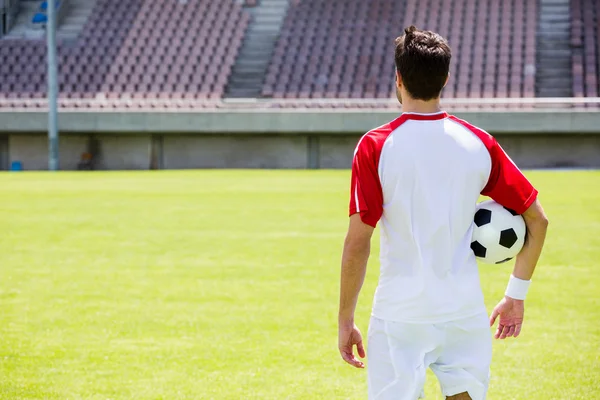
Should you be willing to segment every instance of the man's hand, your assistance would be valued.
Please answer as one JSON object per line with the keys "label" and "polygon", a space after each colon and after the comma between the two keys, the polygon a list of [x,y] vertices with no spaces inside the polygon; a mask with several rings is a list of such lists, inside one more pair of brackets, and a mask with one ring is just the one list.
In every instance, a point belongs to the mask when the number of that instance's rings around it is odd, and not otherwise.
{"label": "man's hand", "polygon": [[490,318],[490,326],[493,326],[496,319],[499,315],[499,322],[498,327],[494,336],[497,339],[504,339],[508,337],[518,337],[520,333],[524,317],[524,300],[516,300],[509,297],[505,296],[494,309]]}
{"label": "man's hand", "polygon": [[370,242],[374,228],[361,220],[360,214],[356,213],[351,216],[348,232],[345,240],[342,258],[340,293],[340,303],[338,317],[339,328],[338,347],[343,359],[350,364],[357,368],[364,368],[364,363],[358,360],[353,353],[353,346],[356,345],[358,354],[361,358],[365,358],[365,351],[363,345],[361,333],[354,323],[354,315],[358,298],[365,276],[370,250]]}
{"label": "man's hand", "polygon": [[366,355],[363,344],[361,332],[354,323],[339,323],[338,346],[340,353],[344,361],[357,368],[364,368],[364,363],[356,358],[353,352],[354,345],[356,345],[358,355],[363,359]]}

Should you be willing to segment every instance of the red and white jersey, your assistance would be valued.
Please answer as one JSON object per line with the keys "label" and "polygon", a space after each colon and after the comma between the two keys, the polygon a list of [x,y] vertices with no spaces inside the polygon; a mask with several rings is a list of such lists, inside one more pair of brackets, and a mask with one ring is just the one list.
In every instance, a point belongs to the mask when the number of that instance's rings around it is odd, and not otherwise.
{"label": "red and white jersey", "polygon": [[472,316],[485,310],[476,261],[470,246],[475,208],[480,194],[487,195],[504,206],[521,214],[536,200],[537,192],[499,145],[495,138],[484,131],[444,112],[430,114],[403,113],[399,118],[367,133],[360,140],[355,151],[352,168],[350,215],[360,213],[362,221],[374,227],[381,221],[380,278],[373,305],[373,315],[380,319],[418,323],[437,323]]}

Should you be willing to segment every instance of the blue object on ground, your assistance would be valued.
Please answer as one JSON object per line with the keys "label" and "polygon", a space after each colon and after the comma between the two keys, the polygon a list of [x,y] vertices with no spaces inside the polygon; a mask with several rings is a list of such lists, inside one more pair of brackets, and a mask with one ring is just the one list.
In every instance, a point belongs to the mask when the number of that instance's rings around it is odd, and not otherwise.
{"label": "blue object on ground", "polygon": [[[47,10],[48,6],[48,2],[46,1],[45,1],[41,3],[40,9],[45,12]],[[61,1],[56,1],[56,9],[58,9],[60,5]]]}
{"label": "blue object on ground", "polygon": [[10,171],[23,171],[23,166],[21,161],[13,161],[10,166]]}
{"label": "blue object on ground", "polygon": [[44,14],[40,13],[36,13],[32,19],[32,23],[36,23],[37,24],[42,23],[46,23],[47,21],[47,16]]}

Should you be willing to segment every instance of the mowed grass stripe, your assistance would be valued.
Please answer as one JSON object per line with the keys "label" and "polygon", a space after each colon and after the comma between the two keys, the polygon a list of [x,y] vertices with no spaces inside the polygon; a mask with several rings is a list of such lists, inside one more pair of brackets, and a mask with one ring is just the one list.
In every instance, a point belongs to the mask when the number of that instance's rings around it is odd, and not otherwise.
{"label": "mowed grass stripe", "polygon": [[[347,222],[349,171],[221,171],[102,172],[98,173],[0,173],[0,338],[0,399],[366,399],[365,373],[343,365],[336,352],[336,322],[340,253]],[[600,172],[528,172],[551,219],[549,238],[526,305],[526,324],[520,339],[494,343],[494,359],[489,399],[600,399],[599,356],[600,244]],[[511,266],[481,266],[481,280],[489,310],[501,298]],[[378,243],[376,239],[356,320],[366,336],[372,294],[376,284]],[[429,378],[425,392],[431,397],[440,394],[435,380]]]}

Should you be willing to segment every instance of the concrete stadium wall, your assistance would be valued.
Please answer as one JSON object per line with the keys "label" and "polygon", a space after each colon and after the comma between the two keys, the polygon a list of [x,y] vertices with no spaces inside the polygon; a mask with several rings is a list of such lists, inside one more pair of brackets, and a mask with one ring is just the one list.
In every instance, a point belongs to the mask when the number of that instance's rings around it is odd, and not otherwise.
{"label": "concrete stadium wall", "polygon": [[8,140],[8,136],[6,135],[0,135],[0,171],[9,169],[9,161]]}
{"label": "concrete stadium wall", "polygon": [[164,136],[162,140],[163,144],[162,152],[163,156],[161,165],[166,169],[215,168],[290,168],[301,169],[307,167],[307,137],[285,135],[269,136],[264,135],[242,136],[208,135],[204,136],[178,135],[176,136]]}
{"label": "concrete stadium wall", "polygon": [[[150,165],[150,135],[138,136],[129,135],[123,136],[109,136],[76,134],[74,135],[61,135],[59,145],[59,164],[61,170],[77,170],[82,154],[87,151],[90,138],[95,137],[101,144],[101,151],[97,165],[98,169],[119,170],[148,169]],[[23,165],[24,170],[48,170],[48,140],[45,135],[32,133],[23,135],[8,135],[7,148],[8,160],[6,168],[14,161],[20,161]],[[0,140],[0,150],[2,145]]]}
{"label": "concrete stadium wall", "polygon": [[151,165],[151,135],[142,135],[138,136],[132,135],[94,135],[94,138],[99,141],[100,149],[100,156],[98,162],[97,168],[104,170],[128,170],[149,169]]}
{"label": "concrete stadium wall", "polygon": [[[88,149],[89,140],[94,139],[98,142],[99,152],[96,168],[103,170],[217,168],[350,168],[354,149],[361,135],[342,133],[336,135],[328,134],[282,134],[278,135],[240,134],[200,135],[180,134],[103,135],[78,133],[62,135],[60,142],[60,168],[66,170],[76,170],[82,153]],[[521,168],[575,167],[584,168],[600,168],[600,134],[504,134],[495,135],[511,157]],[[31,133],[4,136],[4,141],[0,135],[0,162],[6,166],[13,161],[22,161],[25,170],[46,170],[48,165],[47,139],[45,135]],[[7,160],[3,162],[2,153]]]}
{"label": "concrete stadium wall", "polygon": [[[600,133],[596,135],[568,134],[557,135],[523,134],[494,134],[501,145],[520,168],[560,168],[564,167],[587,168],[600,168]],[[354,148],[360,136],[348,135],[350,136],[325,136],[319,137],[320,145],[319,152],[320,168],[347,168],[351,165]]]}
{"label": "concrete stadium wall", "polygon": [[[48,170],[48,140],[45,135],[35,134],[27,134],[25,135],[12,135],[8,136],[8,145],[9,163],[15,161],[19,161],[23,164],[23,168],[27,170]],[[82,153],[86,150],[87,137],[82,135],[71,135],[67,137],[62,137],[59,146],[59,163],[62,169],[72,170],[76,169]]]}
{"label": "concrete stadium wall", "polygon": [[551,135],[507,135],[501,134],[495,136],[500,144],[520,168],[567,168],[571,167],[578,168],[600,168],[600,134],[592,135],[573,134]]}
{"label": "concrete stadium wall", "polygon": [[[93,111],[61,111],[58,120],[60,133],[79,133],[84,132],[101,134],[161,134],[170,135],[174,133],[205,134],[319,134],[362,133],[388,122],[398,117],[400,110],[365,110],[337,109],[307,110],[242,110],[170,111],[153,110],[149,111],[121,111],[115,110]],[[600,111],[576,111],[560,109],[546,109],[533,111],[471,111],[457,112],[453,114],[489,131],[497,133],[600,133]],[[0,109],[0,132],[7,133],[46,132],[48,118],[47,113],[40,111],[14,111]]]}
{"label": "concrete stadium wall", "polygon": [[[176,169],[201,168],[350,168],[354,148],[361,135],[366,131],[396,118],[401,110],[310,109],[306,110],[246,109],[218,109],[205,111],[165,110],[128,111],[112,110],[62,110],[59,115],[61,169],[76,170],[82,154],[96,141],[99,152],[96,163],[96,169]],[[531,111],[463,111],[454,114],[493,133],[518,165],[525,168],[563,167],[600,168],[600,112],[593,110],[539,109]],[[48,164],[46,132],[48,115],[44,112],[27,110],[13,111],[0,109],[0,169],[6,169],[11,161],[21,160],[26,170],[45,170]]]}

